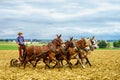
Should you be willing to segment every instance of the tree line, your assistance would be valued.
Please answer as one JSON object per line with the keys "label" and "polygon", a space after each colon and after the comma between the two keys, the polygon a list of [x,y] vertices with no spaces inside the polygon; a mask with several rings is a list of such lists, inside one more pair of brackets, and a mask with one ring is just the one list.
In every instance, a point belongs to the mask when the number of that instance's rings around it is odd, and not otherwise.
{"label": "tree line", "polygon": [[[109,42],[105,40],[99,40],[97,41],[98,43],[99,48],[120,48],[120,40],[112,42]],[[10,41],[15,41],[15,39],[0,39],[0,42],[10,42],[8,41],[12,42]],[[32,39],[33,43],[34,41],[37,42],[48,42],[52,40],[42,40]],[[31,39],[27,39],[27,41],[31,41]]]}
{"label": "tree line", "polygon": [[99,48],[120,48],[120,40],[112,42],[108,42],[104,40],[100,40],[99,42],[98,40],[98,44]]}

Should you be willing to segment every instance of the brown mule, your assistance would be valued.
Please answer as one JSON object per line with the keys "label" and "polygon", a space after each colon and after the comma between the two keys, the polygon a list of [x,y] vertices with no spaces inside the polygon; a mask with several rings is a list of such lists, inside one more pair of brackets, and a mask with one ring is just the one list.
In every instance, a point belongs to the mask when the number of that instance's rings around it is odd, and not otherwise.
{"label": "brown mule", "polygon": [[[32,65],[33,65],[33,67],[36,67],[38,61],[45,57],[47,57],[45,56],[49,53],[47,52],[55,52],[56,49],[55,48],[51,43],[46,44],[48,45],[38,46],[28,46],[26,49],[26,57],[23,64],[24,64],[24,69],[26,65],[29,61]],[[36,61],[34,66],[33,64],[32,64],[32,61]]]}
{"label": "brown mule", "polygon": [[56,37],[52,42],[53,43],[48,43],[48,45],[40,46],[31,46],[27,47],[26,52],[27,52],[27,56],[25,62],[24,63],[24,67],[25,69],[25,64],[26,66],[27,62],[31,62],[30,63],[33,61],[36,61],[34,66],[32,63],[33,67],[36,67],[38,61],[42,59],[43,59],[43,61],[46,65],[47,66],[50,68],[48,64],[47,65],[47,61],[52,61],[50,60],[57,62],[55,63],[59,64],[55,57],[56,51],[56,49],[60,46],[62,46],[60,45],[64,43],[63,42],[61,38],[61,35],[57,35],[57,39]]}
{"label": "brown mule", "polygon": [[[84,69],[85,67],[83,64],[83,60],[79,57],[81,57],[81,52],[80,51],[81,49],[85,49],[87,47],[85,39],[83,38],[75,42],[72,40],[72,37],[69,42],[70,45],[70,43],[74,46],[69,46],[67,50],[69,54],[67,57],[67,58],[69,61],[69,63],[71,59],[76,58],[81,64]],[[67,46],[67,45],[66,44],[66,46]]]}
{"label": "brown mule", "polygon": [[[52,40],[52,43],[55,46],[56,49],[56,52],[54,53],[55,55],[54,57],[58,60],[58,63],[57,63],[52,67],[55,68],[55,66],[57,66],[58,65],[59,68],[60,68],[60,62],[59,62],[59,59],[61,58],[61,56],[64,56],[63,48],[65,47],[65,45],[62,39],[61,39],[61,34],[60,35],[57,35],[57,38],[54,39]],[[51,63],[52,62],[52,60],[49,60],[50,62],[49,63]],[[62,57],[62,58],[66,59],[66,57]],[[59,65],[58,64],[59,64]]]}
{"label": "brown mule", "polygon": [[[77,56],[79,53],[78,54],[78,49],[77,49],[78,48],[81,49],[81,48],[85,48],[86,47],[85,42],[85,40],[84,39],[78,40],[76,43],[74,43],[73,38],[73,37],[69,39],[71,40],[66,41],[65,44],[65,48],[61,48],[60,46],[59,52],[60,53],[56,55],[56,59],[60,62],[60,61],[63,62],[61,61],[66,60],[67,63],[72,70],[72,63],[69,61],[71,60],[73,56]],[[81,59],[79,57],[75,57],[80,61]],[[77,47],[77,48],[76,48],[76,45],[75,44],[77,44]],[[54,68],[56,66],[55,64]],[[82,63],[81,62],[81,64],[82,64]],[[84,66],[83,65],[83,67],[84,67]]]}
{"label": "brown mule", "polygon": [[[90,51],[94,51],[94,48],[95,50],[98,46],[95,40],[94,39],[94,35],[92,38],[86,39],[85,38],[87,47],[86,49],[81,49],[80,51],[81,55],[79,56],[81,59],[81,60],[85,59],[86,61],[86,65],[88,62],[89,66],[92,66],[87,56],[89,52]],[[75,65],[78,65],[80,63],[77,59],[77,61]]]}

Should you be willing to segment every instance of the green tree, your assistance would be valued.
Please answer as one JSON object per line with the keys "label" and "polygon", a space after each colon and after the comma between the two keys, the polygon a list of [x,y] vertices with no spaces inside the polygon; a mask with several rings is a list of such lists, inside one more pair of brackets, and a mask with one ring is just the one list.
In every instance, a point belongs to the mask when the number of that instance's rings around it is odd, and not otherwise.
{"label": "green tree", "polygon": [[101,42],[100,40],[98,44],[99,48],[106,48],[107,46],[107,42],[105,40],[101,40]]}
{"label": "green tree", "polygon": [[116,47],[118,47],[119,49],[120,45],[120,40],[119,40],[115,42],[113,42],[113,46]]}

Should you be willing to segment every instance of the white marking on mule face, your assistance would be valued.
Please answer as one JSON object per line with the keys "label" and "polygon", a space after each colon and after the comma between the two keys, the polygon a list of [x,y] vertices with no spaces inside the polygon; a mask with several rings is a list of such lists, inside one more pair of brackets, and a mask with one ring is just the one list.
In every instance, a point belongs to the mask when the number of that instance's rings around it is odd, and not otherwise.
{"label": "white marking on mule face", "polygon": [[77,47],[74,47],[73,50],[77,50]]}
{"label": "white marking on mule face", "polygon": [[65,48],[65,44],[63,44],[60,46]]}
{"label": "white marking on mule face", "polygon": [[86,49],[85,50],[89,51],[90,49],[90,47],[88,46],[84,48]]}
{"label": "white marking on mule face", "polygon": [[92,46],[95,48],[99,48],[100,47],[96,44]]}

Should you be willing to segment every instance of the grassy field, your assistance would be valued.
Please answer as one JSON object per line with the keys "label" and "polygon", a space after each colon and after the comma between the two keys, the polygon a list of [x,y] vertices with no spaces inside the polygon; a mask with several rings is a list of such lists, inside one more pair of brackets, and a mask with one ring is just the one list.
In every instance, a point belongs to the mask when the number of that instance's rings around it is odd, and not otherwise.
{"label": "grassy field", "polygon": [[[0,50],[17,50],[18,48],[16,43],[8,42],[0,42]],[[120,48],[98,48],[100,49],[96,49],[99,50],[120,50]],[[40,45],[45,45],[47,43],[34,43],[32,44],[28,44],[27,46],[33,45],[42,46]]]}
{"label": "grassy field", "polygon": [[[43,63],[39,63],[36,68],[37,69],[33,69],[31,65],[29,64],[27,64],[26,69],[23,69],[23,67],[10,67],[9,63],[12,58],[17,58],[18,56],[18,51],[16,50],[0,50],[0,80],[120,80],[120,50],[97,50],[93,52],[88,56],[91,62],[92,66],[93,67],[88,67],[90,66],[86,65],[86,69],[82,69],[80,65],[76,66],[73,65],[73,69],[71,70],[70,71],[69,67],[60,68],[62,69],[59,72],[57,68],[53,69],[44,69],[44,65]],[[75,63],[75,60],[72,60],[72,63]]]}
{"label": "grassy field", "polygon": [[[8,42],[0,42],[0,50],[17,50],[18,48],[16,43]],[[35,43],[33,44],[28,44],[27,46],[33,45],[37,45],[42,46],[40,45],[45,45],[45,43]]]}

